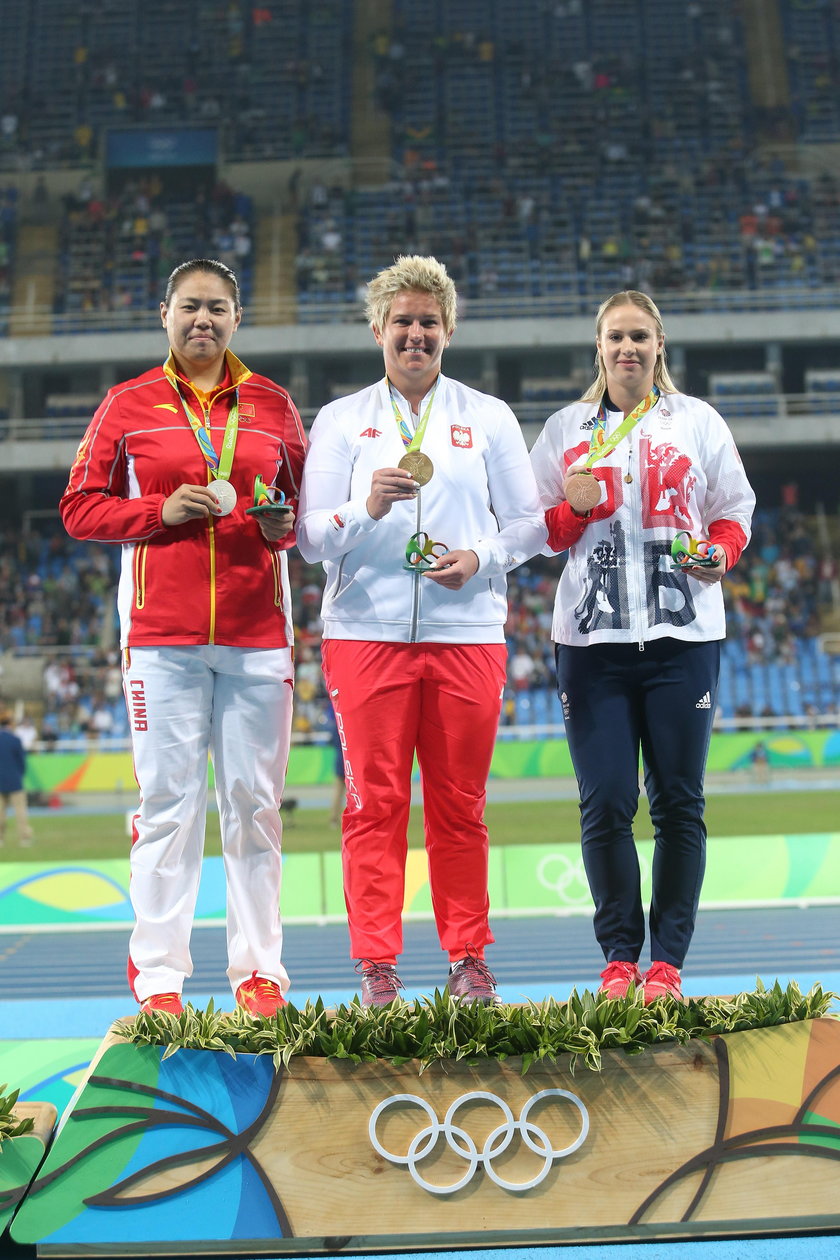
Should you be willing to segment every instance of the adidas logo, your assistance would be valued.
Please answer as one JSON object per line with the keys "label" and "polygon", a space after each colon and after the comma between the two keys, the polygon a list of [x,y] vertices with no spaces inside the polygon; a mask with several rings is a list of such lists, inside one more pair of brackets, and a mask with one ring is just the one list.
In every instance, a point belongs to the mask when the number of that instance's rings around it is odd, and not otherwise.
{"label": "adidas logo", "polygon": [[592,430],[596,427],[597,423],[597,417],[593,417],[588,420],[583,422],[582,422],[580,426],[581,430]]}
{"label": "adidas logo", "polygon": [[708,690],[695,705],[696,709],[711,709],[711,700],[710,693]]}
{"label": "adidas logo", "polygon": [[381,435],[381,432],[375,428],[370,427],[360,432],[359,436],[362,437],[375,438]]}

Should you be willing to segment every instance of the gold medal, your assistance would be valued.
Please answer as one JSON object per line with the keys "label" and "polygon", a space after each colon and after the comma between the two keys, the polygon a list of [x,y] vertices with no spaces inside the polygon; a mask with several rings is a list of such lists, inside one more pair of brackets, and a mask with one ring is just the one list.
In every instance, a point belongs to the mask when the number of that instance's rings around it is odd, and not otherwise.
{"label": "gold medal", "polygon": [[431,479],[434,473],[434,469],[431,459],[420,451],[408,451],[399,462],[398,467],[409,472],[415,481],[422,486],[427,484]]}
{"label": "gold medal", "polygon": [[600,501],[601,493],[600,482],[590,470],[583,470],[574,473],[567,479],[564,485],[564,492],[567,500],[574,511],[580,515],[594,509]]}

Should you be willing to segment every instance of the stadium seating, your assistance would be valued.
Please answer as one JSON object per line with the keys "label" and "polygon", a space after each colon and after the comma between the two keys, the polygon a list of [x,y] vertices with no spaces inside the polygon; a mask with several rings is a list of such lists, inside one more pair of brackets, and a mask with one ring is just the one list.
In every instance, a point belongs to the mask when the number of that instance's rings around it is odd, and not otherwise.
{"label": "stadium seating", "polygon": [[[109,128],[208,125],[217,128],[231,184],[203,195],[132,174],[100,196],[85,187],[63,201],[54,299],[62,333],[151,326],[163,276],[185,256],[213,252],[237,268],[247,303],[258,267],[258,210],[236,188],[236,162],[348,158],[344,175],[329,186],[307,176],[297,209],[296,303],[301,324],[358,318],[360,285],[399,251],[432,252],[445,260],[473,315],[519,314],[527,302],[539,313],[590,314],[603,295],[628,285],[660,293],[669,313],[723,310],[738,302],[757,311],[834,304],[840,277],[840,185],[834,172],[760,148],[768,121],[751,97],[745,9],[725,0],[564,0],[513,5],[507,0],[389,0],[389,26],[371,36],[368,64],[359,58],[355,6],[345,0],[274,0],[261,6],[176,0],[4,0],[0,79],[0,336],[7,333],[20,216],[15,176],[20,166],[48,171],[63,164],[102,173],[102,145]],[[724,651],[720,712],[729,717],[786,709],[801,718],[838,707],[837,661],[820,651],[816,635],[821,596],[813,572],[816,541],[799,553],[802,536],[785,517],[759,525],[756,540],[726,584],[730,632]],[[0,644],[70,652],[78,668],[92,713],[115,632],[99,596],[101,574],[84,548],[36,555],[31,587],[14,565],[0,603]],[[815,0],[774,0],[783,23],[792,138],[804,142],[799,156],[840,137],[836,70],[840,53],[840,7]],[[560,561],[536,561],[511,575],[510,651],[524,671],[507,696],[505,722],[558,727],[563,720],[551,681],[550,612]],[[368,183],[353,167],[353,93],[369,70],[386,122],[380,168],[392,172],[386,183]],[[769,419],[779,414],[778,380],[767,372],[713,372],[708,391],[729,418]],[[536,419],[580,388],[569,364],[536,368],[522,381],[520,419]],[[320,573],[293,559],[299,641],[312,648],[319,642]],[[804,368],[803,408],[836,416],[840,374],[822,363]],[[74,420],[89,414],[97,400],[71,387],[49,394],[48,418]],[[73,714],[56,713],[57,739],[77,736],[85,717],[76,699]],[[58,590],[77,580],[83,597],[69,622]],[[794,589],[779,578],[790,560],[803,563]]]}

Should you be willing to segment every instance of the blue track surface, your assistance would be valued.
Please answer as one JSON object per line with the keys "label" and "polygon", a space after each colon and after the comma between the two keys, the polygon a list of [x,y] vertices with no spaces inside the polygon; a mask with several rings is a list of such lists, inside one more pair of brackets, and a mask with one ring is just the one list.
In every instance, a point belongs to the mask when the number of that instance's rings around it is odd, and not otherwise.
{"label": "blue track surface", "polygon": [[[40,1038],[44,1035],[44,1002],[49,1002],[49,1025],[64,1037],[100,1036],[114,1019],[130,1014],[135,1008],[126,987],[125,968],[128,930],[114,929],[88,932],[24,932],[0,936],[0,1036],[3,1040]],[[690,995],[732,993],[754,989],[758,976],[766,985],[795,978],[804,992],[816,984],[840,992],[840,907],[820,907],[701,912],[684,979],[684,991]],[[549,995],[564,1000],[572,987],[595,989],[602,964],[588,917],[541,917],[496,920],[496,943],[487,953],[506,1001],[540,1000]],[[286,929],[285,959],[292,981],[290,999],[299,1005],[320,995],[328,1005],[349,1000],[357,990],[344,925],[292,925]],[[192,948],[195,970],[184,997],[203,1008],[212,996],[217,1008],[230,1009],[232,999],[225,972],[224,928],[213,927],[194,930]],[[409,999],[445,985],[447,966],[431,922],[407,923],[400,971]]]}

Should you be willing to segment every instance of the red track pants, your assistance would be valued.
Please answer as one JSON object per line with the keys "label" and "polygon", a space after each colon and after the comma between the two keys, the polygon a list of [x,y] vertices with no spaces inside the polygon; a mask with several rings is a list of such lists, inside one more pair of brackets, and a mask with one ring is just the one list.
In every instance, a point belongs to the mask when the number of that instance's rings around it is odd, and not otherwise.
{"label": "red track pants", "polygon": [[441,947],[453,958],[462,957],[470,945],[480,954],[493,939],[488,923],[488,835],[483,819],[487,782],[499,719],[506,667],[505,644],[454,645],[325,640],[322,647],[324,675],[344,748],[347,801],[342,827],[343,874],[352,957],[393,963],[402,950],[402,916],[413,761],[416,751],[423,789],[425,837],[432,901]]}

